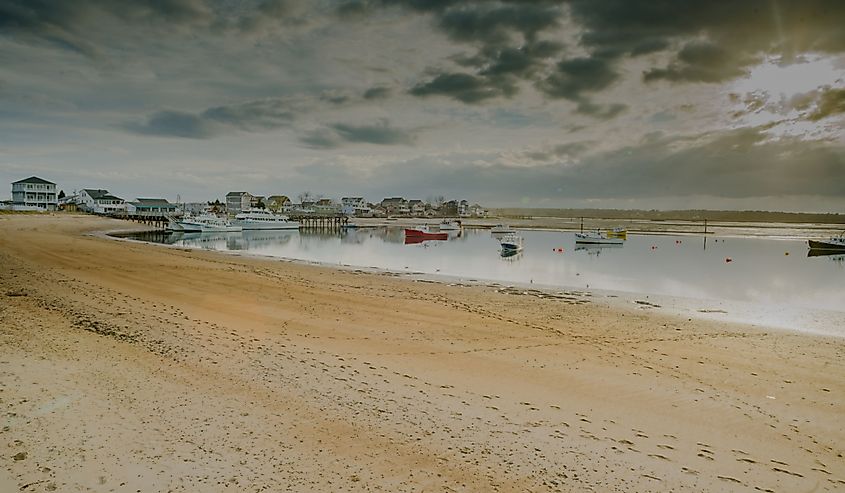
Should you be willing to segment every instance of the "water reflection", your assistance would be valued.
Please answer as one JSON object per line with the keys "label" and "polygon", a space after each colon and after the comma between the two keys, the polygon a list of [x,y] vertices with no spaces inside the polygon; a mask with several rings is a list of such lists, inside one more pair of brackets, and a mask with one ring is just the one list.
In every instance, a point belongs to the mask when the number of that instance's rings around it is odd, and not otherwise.
{"label": "water reflection", "polygon": [[403,227],[349,229],[340,231],[262,231],[235,233],[185,234],[145,233],[142,238],[150,241],[219,250],[245,250],[264,255],[336,264],[381,268],[398,271],[446,274],[465,278],[577,288],[590,288],[671,295],[694,298],[725,299],[844,310],[845,255],[808,255],[805,241],[752,238],[708,238],[704,250],[702,237],[660,235],[630,235],[624,245],[576,245],[573,233],[545,231],[520,231],[525,241],[525,250],[511,257],[502,257],[498,238],[486,230],[467,230],[451,233],[447,241],[406,242]]}

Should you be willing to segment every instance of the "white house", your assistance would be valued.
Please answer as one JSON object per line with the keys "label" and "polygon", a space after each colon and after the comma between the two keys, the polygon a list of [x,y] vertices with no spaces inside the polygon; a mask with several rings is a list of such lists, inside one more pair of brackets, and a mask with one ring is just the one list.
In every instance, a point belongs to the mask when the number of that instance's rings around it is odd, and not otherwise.
{"label": "white house", "polygon": [[110,214],[124,211],[126,207],[123,199],[110,194],[107,190],[101,189],[84,189],[79,192],[79,198],[78,205],[85,211],[97,214]]}
{"label": "white house", "polygon": [[346,215],[350,216],[367,217],[372,215],[372,211],[365,199],[362,197],[345,197],[341,199],[341,212]]}
{"label": "white house", "polygon": [[29,178],[12,183],[12,204],[16,207],[35,207],[46,210],[55,210],[57,207],[57,201],[56,184],[34,176]]}

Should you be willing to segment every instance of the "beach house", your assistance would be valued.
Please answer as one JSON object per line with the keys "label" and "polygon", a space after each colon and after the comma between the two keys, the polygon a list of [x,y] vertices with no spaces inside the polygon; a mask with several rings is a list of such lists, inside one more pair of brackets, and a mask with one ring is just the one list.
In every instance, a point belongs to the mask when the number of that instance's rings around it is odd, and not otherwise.
{"label": "beach house", "polygon": [[126,206],[124,200],[111,194],[106,189],[84,189],[79,192],[78,204],[80,208],[87,212],[98,214],[110,214],[124,211]]}
{"label": "beach house", "polygon": [[127,214],[142,215],[159,216],[176,213],[178,206],[175,204],[169,203],[166,199],[156,198],[137,198],[136,201],[126,203],[126,210]]}
{"label": "beach house", "polygon": [[11,183],[12,193],[12,204],[14,208],[36,208],[46,210],[55,210],[57,207],[57,201],[56,184],[38,177],[33,176],[26,179]]}
{"label": "beach house", "polygon": [[362,197],[343,197],[341,200],[341,212],[346,215],[360,217],[368,217],[372,215],[372,211],[365,199]]}

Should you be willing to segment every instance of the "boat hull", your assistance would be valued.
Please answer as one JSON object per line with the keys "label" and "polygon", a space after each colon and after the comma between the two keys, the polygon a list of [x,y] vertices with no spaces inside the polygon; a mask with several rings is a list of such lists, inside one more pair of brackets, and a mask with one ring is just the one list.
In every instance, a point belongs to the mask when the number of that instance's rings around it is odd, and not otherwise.
{"label": "boat hull", "polygon": [[236,221],[233,225],[241,227],[242,230],[298,230],[300,226],[299,222],[287,221],[281,221],[277,222],[269,221],[265,222],[259,221]]}
{"label": "boat hull", "polygon": [[623,245],[623,239],[611,238],[577,238],[575,241],[576,244],[597,245]]}
{"label": "boat hull", "polygon": [[845,252],[845,245],[836,244],[823,241],[813,240],[808,240],[809,248],[814,250],[818,250],[839,251]]}
{"label": "boat hull", "polygon": [[414,229],[404,229],[406,239],[436,240],[448,240],[448,234],[444,233],[432,233]]}

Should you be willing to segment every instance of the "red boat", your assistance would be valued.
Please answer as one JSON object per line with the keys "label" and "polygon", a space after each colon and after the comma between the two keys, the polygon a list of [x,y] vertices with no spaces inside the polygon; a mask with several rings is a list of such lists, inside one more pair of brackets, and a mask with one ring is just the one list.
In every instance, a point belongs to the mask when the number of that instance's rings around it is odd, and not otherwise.
{"label": "red boat", "polygon": [[414,229],[404,229],[406,242],[407,244],[409,239],[419,241],[411,241],[414,243],[423,241],[428,240],[448,240],[448,233],[435,233]]}

